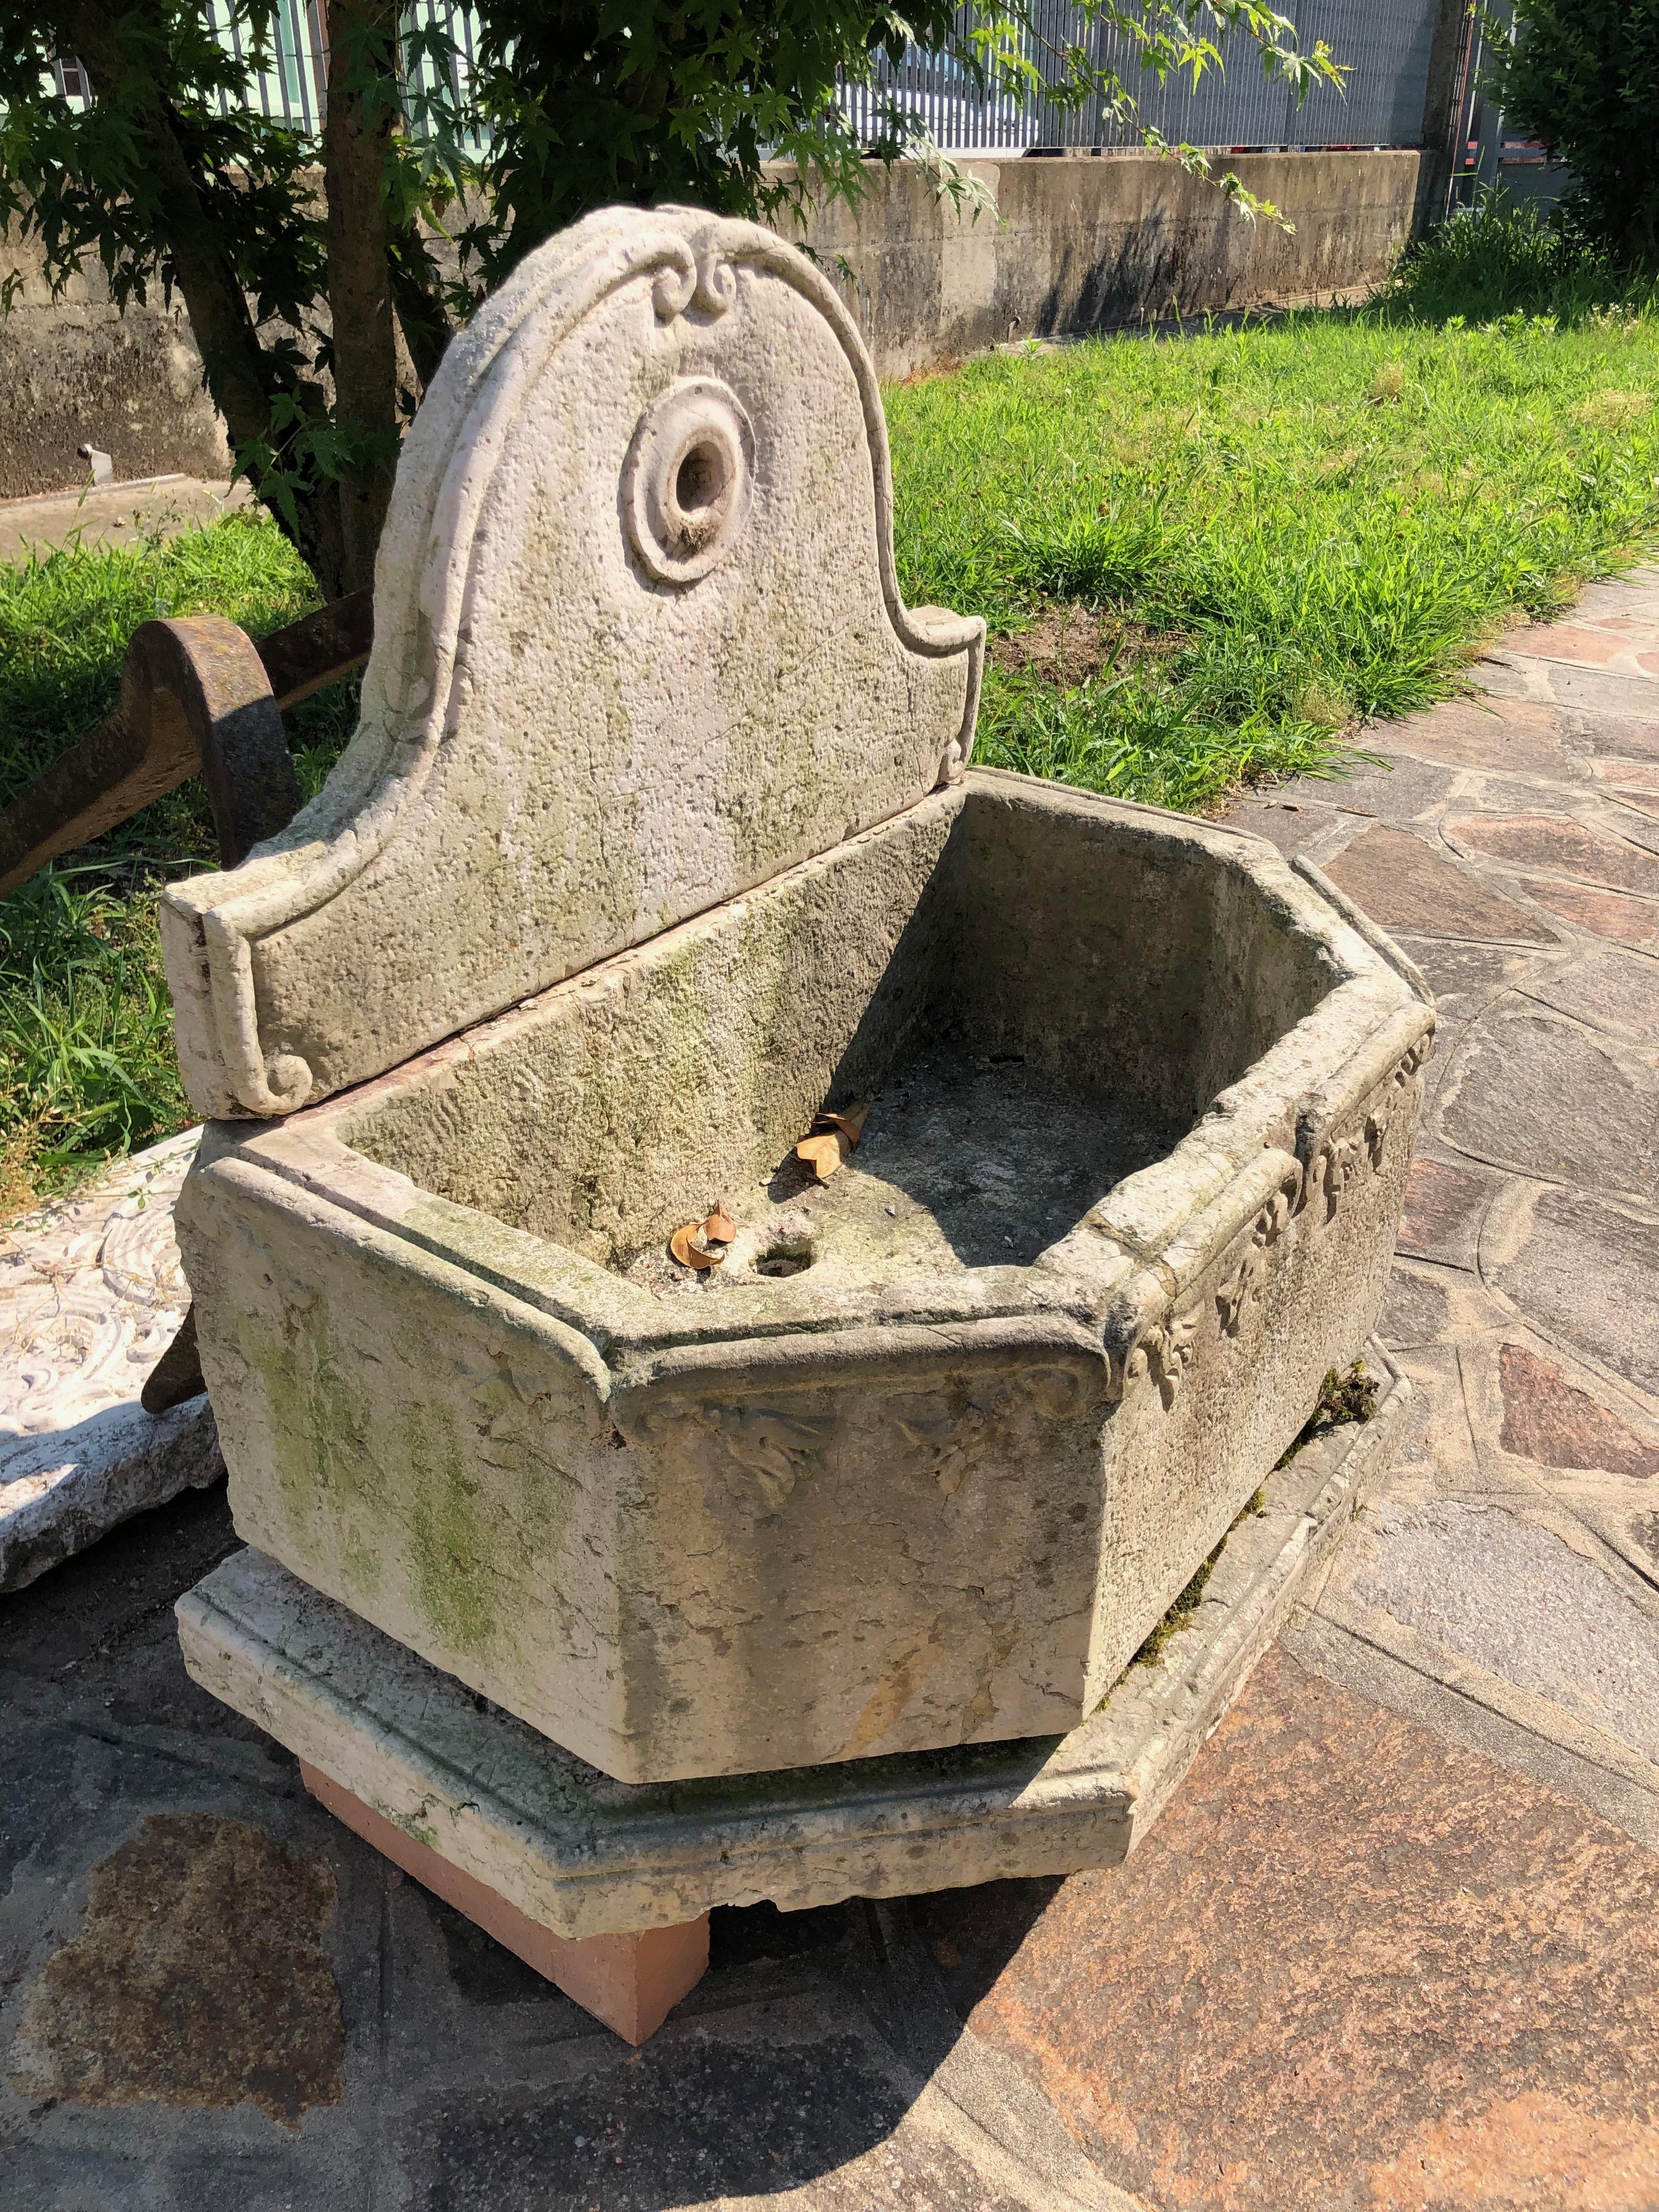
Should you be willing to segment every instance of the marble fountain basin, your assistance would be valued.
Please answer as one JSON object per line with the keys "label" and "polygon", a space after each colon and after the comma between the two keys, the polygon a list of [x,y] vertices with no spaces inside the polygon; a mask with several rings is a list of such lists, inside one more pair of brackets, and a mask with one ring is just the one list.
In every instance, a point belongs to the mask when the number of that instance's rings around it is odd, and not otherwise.
{"label": "marble fountain basin", "polygon": [[[1407,963],[1317,878],[1247,836],[1021,778],[972,769],[892,817],[380,1075],[281,1121],[211,1126],[177,1216],[240,1534],[328,1595],[609,1775],[630,1783],[738,1774],[1070,1730],[1092,1711],[1308,1419],[1327,1370],[1351,1360],[1374,1326],[1391,1257],[1433,1012]],[[872,1100],[860,1149],[821,1187],[792,1156],[816,1111]],[[720,1200],[738,1225],[726,1264],[695,1278],[665,1257],[665,1239]]]}

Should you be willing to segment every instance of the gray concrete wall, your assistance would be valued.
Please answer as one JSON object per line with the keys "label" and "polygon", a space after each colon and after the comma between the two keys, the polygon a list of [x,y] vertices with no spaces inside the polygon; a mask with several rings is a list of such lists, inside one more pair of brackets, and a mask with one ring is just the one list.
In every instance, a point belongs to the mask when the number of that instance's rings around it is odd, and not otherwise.
{"label": "gray concrete wall", "polygon": [[1296,226],[1290,234],[1264,219],[1252,224],[1212,185],[1151,155],[1018,157],[964,163],[995,198],[997,216],[959,214],[916,168],[905,167],[880,180],[857,213],[838,204],[814,214],[804,239],[827,264],[846,263],[842,289],[884,377],[951,362],[1012,337],[1077,334],[1203,312],[1322,302],[1376,284],[1412,234],[1425,155],[1406,151],[1244,155],[1218,162]]}
{"label": "gray concrete wall", "polygon": [[[1409,151],[1242,155],[1226,163],[1254,192],[1273,202],[1296,227],[1290,235],[1264,220],[1251,225],[1212,187],[1149,154],[985,159],[965,165],[995,199],[996,214],[960,215],[914,167],[875,175],[870,196],[856,212],[839,205],[814,214],[804,240],[834,270],[884,376],[896,377],[958,360],[1011,337],[1084,333],[1173,315],[1321,301],[1374,284],[1411,234],[1428,157]],[[95,264],[53,303],[35,259],[15,247],[0,266],[22,265],[27,281],[9,315],[0,319],[0,498],[60,489],[85,480],[75,448],[88,441],[112,453],[118,478],[173,471],[213,477],[228,472],[222,429],[201,385],[201,363],[180,302],[116,313]]]}
{"label": "gray concrete wall", "polygon": [[87,465],[76,459],[76,446],[87,442],[111,454],[118,479],[175,471],[215,478],[228,475],[229,458],[221,422],[202,386],[202,365],[181,301],[117,312],[96,259],[53,301],[36,246],[0,236],[0,276],[17,268],[24,279],[9,313],[0,317],[0,498],[55,490],[84,483]]}

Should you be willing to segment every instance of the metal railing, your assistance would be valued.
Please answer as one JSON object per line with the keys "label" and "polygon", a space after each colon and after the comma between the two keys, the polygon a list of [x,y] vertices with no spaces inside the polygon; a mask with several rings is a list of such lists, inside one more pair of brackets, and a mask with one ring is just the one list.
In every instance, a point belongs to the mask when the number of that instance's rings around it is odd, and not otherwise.
{"label": "metal railing", "polygon": [[[1264,76],[1257,49],[1241,33],[1222,42],[1223,69],[1162,85],[1141,72],[1137,49],[1121,33],[1088,24],[1073,0],[1036,0],[1027,49],[1040,74],[1054,84],[1058,69],[1052,50],[1080,44],[1097,64],[1117,70],[1145,121],[1170,140],[1212,149],[1419,145],[1437,0],[1280,0],[1304,47],[1322,38],[1349,72],[1344,93],[1321,85],[1299,106],[1281,79]],[[874,85],[844,84],[840,104],[855,131],[875,139],[884,102],[898,105],[945,151],[1129,147],[1139,143],[1133,123],[1108,113],[1098,98],[1070,111],[1035,93],[982,92],[957,58],[911,46],[897,65],[879,62]],[[320,132],[325,114],[327,62],[324,12],[319,0],[277,0],[271,50],[249,74],[246,106],[309,137]],[[423,43],[411,69],[408,104],[415,129],[434,94],[464,97],[476,60],[480,25],[475,11],[447,0],[415,0],[405,28],[441,33],[431,45],[448,50],[450,85],[440,87],[435,58]],[[210,0],[210,19],[222,42],[240,58],[249,50],[228,0]],[[86,100],[86,75],[72,62],[56,68],[58,88],[77,106]]]}
{"label": "metal railing", "polygon": [[[1048,83],[1058,77],[1055,49],[1080,45],[1097,66],[1115,70],[1137,105],[1140,118],[1171,141],[1210,148],[1419,145],[1438,0],[1280,0],[1305,47],[1322,38],[1349,71],[1344,93],[1319,86],[1299,105],[1282,79],[1263,76],[1258,49],[1242,33],[1221,42],[1223,69],[1161,85],[1140,69],[1139,51],[1122,33],[1086,23],[1069,0],[1036,0],[1024,51]],[[981,94],[958,60],[912,47],[897,66],[879,64],[874,87],[846,86],[841,100],[854,127],[874,138],[884,99],[908,110],[933,142],[945,151],[1131,147],[1140,142],[1133,121],[1110,115],[1099,98],[1069,111],[1036,94]]]}

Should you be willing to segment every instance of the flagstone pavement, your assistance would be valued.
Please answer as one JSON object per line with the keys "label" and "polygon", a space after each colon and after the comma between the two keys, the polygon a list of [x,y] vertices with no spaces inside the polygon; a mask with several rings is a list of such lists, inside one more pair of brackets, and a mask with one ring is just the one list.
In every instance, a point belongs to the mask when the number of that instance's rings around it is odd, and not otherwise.
{"label": "flagstone pavement", "polygon": [[331,1821],[302,1792],[292,1759],[186,1681],[173,1639],[172,1600],[234,1544],[220,1492],[190,1492],[0,1603],[0,2204],[62,2212],[250,2207],[667,2212],[667,2208],[1145,2208],[1185,2212],[1656,2212],[1659,2190],[1659,569],[1590,588],[1568,621],[1510,632],[1475,672],[1479,695],[1371,732],[1380,765],[1242,802],[1231,817],[1315,863],[1402,943],[1436,992],[1442,1022],[1383,1335],[1417,1386],[1411,1430],[1395,1467],[1140,1850],[1122,1869],[806,1914],[717,1912],[710,1976],[636,2054]]}

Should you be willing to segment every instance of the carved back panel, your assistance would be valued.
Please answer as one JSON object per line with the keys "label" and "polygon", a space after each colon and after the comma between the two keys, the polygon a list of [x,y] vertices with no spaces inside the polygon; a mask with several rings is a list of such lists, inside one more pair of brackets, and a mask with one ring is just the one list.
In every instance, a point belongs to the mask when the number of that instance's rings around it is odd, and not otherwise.
{"label": "carved back panel", "polygon": [[406,441],[376,570],[375,635],[358,731],[319,798],[240,868],[175,886],[163,904],[163,939],[186,1089],[203,1115],[284,1114],[358,1081],[900,811],[960,770],[972,740],[983,624],[901,604],[893,566],[890,465],[878,388],[855,329],[814,266],[767,230],[680,209],[601,211],[534,253],[453,343]]}

